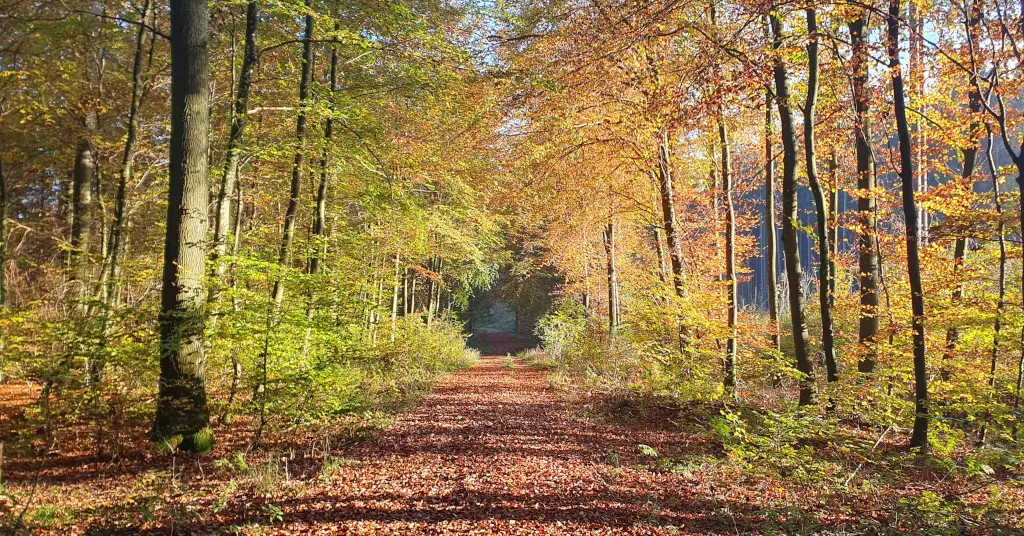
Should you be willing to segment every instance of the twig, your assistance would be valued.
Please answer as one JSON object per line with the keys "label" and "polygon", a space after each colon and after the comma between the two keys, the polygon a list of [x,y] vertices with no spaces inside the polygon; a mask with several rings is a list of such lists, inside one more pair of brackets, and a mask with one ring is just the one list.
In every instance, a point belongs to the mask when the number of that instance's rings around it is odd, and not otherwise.
{"label": "twig", "polygon": [[[851,473],[842,486],[847,487],[855,476],[857,474],[864,464],[863,460],[858,465],[855,470]],[[884,438],[889,431],[894,427],[891,425],[886,428],[870,450],[873,451],[877,448]]]}

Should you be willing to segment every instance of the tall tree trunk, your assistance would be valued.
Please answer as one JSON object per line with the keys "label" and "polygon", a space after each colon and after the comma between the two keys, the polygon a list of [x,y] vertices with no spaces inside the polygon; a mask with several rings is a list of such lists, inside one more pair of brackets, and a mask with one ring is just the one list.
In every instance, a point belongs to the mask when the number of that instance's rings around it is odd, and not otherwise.
{"label": "tall tree trunk", "polygon": [[718,121],[719,141],[721,146],[722,186],[725,204],[726,218],[725,232],[726,242],[725,274],[727,286],[727,300],[728,304],[727,321],[729,330],[724,367],[724,387],[726,391],[732,398],[736,398],[737,323],[738,319],[737,308],[737,284],[735,263],[736,259],[735,248],[735,216],[732,187],[732,181],[731,158],[727,127],[723,113],[720,108]]}
{"label": "tall tree trunk", "polygon": [[[338,54],[336,44],[331,50],[329,85],[329,112],[325,122],[324,139],[324,147],[320,161],[320,178],[317,191],[312,232],[314,244],[307,266],[307,274],[314,275],[318,273],[321,259],[326,253],[326,241],[325,224],[327,213],[327,196],[329,181],[330,152],[332,148],[335,104],[335,96],[337,87]],[[311,287],[308,298],[307,309],[307,322],[311,322],[314,316],[316,296],[315,290]],[[311,334],[312,324],[307,327],[306,340],[307,347]],[[335,31],[339,30],[339,24],[335,23]]]}
{"label": "tall tree trunk", "polygon": [[93,138],[98,128],[98,114],[94,107],[90,107],[84,120],[83,132],[79,138],[72,181],[72,216],[71,221],[69,263],[71,281],[75,283],[74,288],[76,298],[85,299],[89,269],[88,258],[90,247],[90,237],[92,229],[93,187],[97,162]]}
{"label": "tall tree trunk", "polygon": [[[973,186],[972,177],[976,168],[977,156],[979,149],[980,131],[984,126],[976,120],[969,125],[969,140],[970,146],[963,150],[963,166],[960,177],[969,185]],[[967,240],[966,236],[959,236],[955,243],[953,265],[954,289],[952,293],[952,307],[957,307],[962,300],[963,294],[962,270],[965,262]],[[946,336],[946,349],[943,356],[943,362],[942,373],[943,379],[948,380],[950,375],[948,363],[952,358],[960,337],[959,328],[955,325],[948,328]],[[977,42],[981,35],[981,7],[978,2],[973,2],[970,8],[967,24],[967,31],[971,33],[973,42]],[[975,88],[969,92],[969,103],[968,107],[973,117],[981,113],[983,106],[982,96]],[[978,87],[977,73],[972,72],[970,76],[972,88]],[[998,204],[998,191],[995,195]]]}
{"label": "tall tree trunk", "polygon": [[796,367],[801,376],[799,380],[799,404],[804,405],[814,403],[816,392],[813,365],[810,355],[805,310],[805,300],[801,283],[801,268],[798,239],[798,212],[796,178],[797,155],[795,130],[792,116],[787,71],[782,58],[779,54],[783,38],[781,21],[776,13],[770,17],[773,34],[773,47],[776,52],[774,59],[774,76],[777,102],[781,123],[781,133],[783,148],[783,245],[789,293],[790,312],[796,357]]}
{"label": "tall tree trunk", "polygon": [[[990,390],[995,397],[996,376],[1001,338],[1003,316],[1005,312],[1005,291],[1007,254],[999,178],[993,155],[994,139],[993,135],[989,131],[987,157],[990,170],[993,190],[993,200],[998,220],[997,225],[997,238],[999,250],[999,258],[996,314],[993,326],[994,331],[990,363],[989,381],[988,382]],[[989,425],[987,416],[979,435],[979,443],[984,445],[986,438],[986,432]]]}
{"label": "tall tree trunk", "polygon": [[390,340],[392,343],[396,341],[397,322],[399,307],[399,295],[401,288],[400,254],[396,252],[394,259],[393,290],[392,296],[391,319],[391,325]]}
{"label": "tall tree trunk", "polygon": [[607,260],[608,310],[609,308],[608,320],[609,324],[608,329],[610,339],[614,338],[616,334],[616,329],[619,324],[618,315],[617,292],[617,278],[615,256],[615,236],[614,223],[609,221],[604,232],[604,244]]}
{"label": "tall tree trunk", "polygon": [[208,224],[208,176],[209,104],[210,100],[208,44],[211,38],[206,0],[174,0],[171,4],[171,74],[172,80],[169,196],[160,321],[160,377],[156,416],[151,439],[183,450],[205,452],[213,447],[213,434],[210,428],[205,384],[204,333],[204,281]]}
{"label": "tall tree trunk", "polygon": [[[4,173],[2,154],[3,156],[2,147],[0,147],[0,312],[7,307],[6,276],[6,242],[7,234],[6,223],[8,199],[6,180]],[[0,340],[0,345],[2,345],[2,340]]]}
{"label": "tall tree trunk", "polygon": [[[278,264],[285,269],[290,263],[292,246],[294,239],[302,176],[305,158],[307,135],[307,119],[313,50],[314,17],[310,12],[305,15],[305,27],[303,41],[302,67],[299,88],[299,109],[296,130],[296,148],[292,171],[289,200],[285,215],[281,246],[279,250]],[[271,298],[279,308],[284,298],[284,277],[279,277],[274,284]],[[305,4],[307,11],[311,10],[310,0],[306,0]]]}
{"label": "tall tree trunk", "polygon": [[259,20],[258,3],[253,1],[247,4],[244,54],[233,106],[230,132],[227,144],[225,164],[216,203],[216,216],[214,227],[212,259],[214,263],[213,281],[211,282],[209,299],[215,310],[210,322],[215,325],[218,317],[217,312],[222,280],[228,267],[220,259],[226,254],[228,247],[228,231],[233,222],[232,213],[232,205],[236,197],[239,167],[242,153],[242,143],[247,120],[247,105],[251,87],[253,67],[257,59],[255,36]]}
{"label": "tall tree trunk", "polygon": [[[143,6],[140,25],[137,30],[136,47],[133,63],[131,97],[121,169],[116,190],[113,219],[109,236],[108,257],[101,281],[101,295],[109,309],[115,307],[119,300],[118,282],[120,275],[120,266],[125,228],[126,206],[128,185],[132,182],[134,157],[140,119],[139,112],[144,90],[141,79],[145,56],[146,28],[153,26],[153,13],[151,0],[146,0]],[[105,365],[101,358],[92,363],[90,372],[93,382],[99,382]]]}
{"label": "tall tree trunk", "polygon": [[920,236],[918,226],[918,212],[916,203],[912,161],[913,148],[911,144],[906,108],[903,76],[901,72],[899,53],[899,26],[900,0],[889,0],[887,21],[888,33],[888,45],[887,49],[895,109],[899,143],[900,168],[899,173],[902,183],[902,197],[906,228],[906,238],[908,261],[908,272],[912,297],[915,394],[915,407],[916,413],[910,446],[925,451],[928,447],[928,435],[929,415],[927,381],[923,289],[918,249]]}
{"label": "tall tree trunk", "polygon": [[815,139],[815,110],[818,94],[819,63],[816,6],[812,5],[806,9],[806,16],[808,35],[808,87],[804,115],[804,130],[805,158],[808,181],[814,198],[816,213],[819,262],[819,302],[821,318],[822,346],[826,368],[827,381],[834,382],[838,380],[838,371],[834,339],[834,325],[832,315],[833,300],[831,290],[833,286],[831,268],[832,251],[829,240],[827,200],[817,170]]}
{"label": "tall tree trunk", "polygon": [[774,132],[771,108],[772,102],[771,88],[766,87],[764,136],[765,160],[765,229],[767,276],[767,296],[772,347],[777,350],[780,348],[779,319],[779,302],[777,238],[777,227],[775,211],[775,189],[773,144]]}
{"label": "tall tree trunk", "polygon": [[[663,221],[672,272],[672,282],[675,295],[679,298],[683,298],[685,294],[685,277],[680,234],[677,221],[675,203],[675,195],[670,160],[670,153],[668,129],[664,128],[661,133],[658,142],[658,169]],[[680,350],[685,353],[691,345],[689,329],[683,317],[678,319],[679,344]]]}
{"label": "tall tree trunk", "polygon": [[874,191],[876,187],[875,162],[871,144],[872,139],[870,107],[867,35],[870,10],[862,10],[849,25],[852,47],[851,68],[853,72],[852,88],[854,108],[856,116],[855,130],[858,182],[857,206],[859,223],[858,260],[860,307],[858,340],[865,347],[863,356],[858,363],[858,371],[865,373],[873,372],[876,365],[879,298],[879,264],[876,228],[876,198]]}

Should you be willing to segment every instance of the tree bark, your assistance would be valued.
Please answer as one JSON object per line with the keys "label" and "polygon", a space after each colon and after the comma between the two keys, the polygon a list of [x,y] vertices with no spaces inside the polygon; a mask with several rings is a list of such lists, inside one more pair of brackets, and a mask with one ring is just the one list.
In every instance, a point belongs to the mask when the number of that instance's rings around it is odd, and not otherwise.
{"label": "tree bark", "polygon": [[[320,164],[320,178],[317,191],[312,232],[314,243],[311,256],[308,261],[306,272],[310,275],[318,274],[322,257],[326,254],[326,241],[325,224],[327,213],[327,195],[330,177],[329,170],[333,136],[333,114],[335,110],[335,96],[337,89],[338,52],[336,45],[331,48],[329,83],[329,106],[328,115],[325,122],[324,139],[324,148],[321,155]],[[308,298],[307,309],[307,320],[310,324],[307,328],[306,338],[307,346],[311,335],[312,323],[315,310],[316,291],[311,287]],[[335,31],[339,29],[339,23],[335,23]]]}
{"label": "tree bark", "polygon": [[79,138],[72,181],[72,213],[70,234],[69,271],[70,278],[73,283],[76,298],[85,299],[89,271],[88,260],[92,227],[93,186],[97,164],[93,139],[98,128],[98,114],[94,107],[90,107],[84,119],[83,132]]}
{"label": "tree bark", "polygon": [[777,246],[777,227],[775,211],[775,188],[773,144],[774,132],[771,109],[772,97],[770,88],[766,88],[765,115],[764,134],[765,144],[765,231],[767,270],[767,294],[770,328],[770,336],[772,347],[777,350],[780,348],[779,319],[779,299]]}
{"label": "tree bark", "polygon": [[858,235],[858,258],[860,309],[858,339],[866,351],[858,363],[858,371],[865,373],[874,372],[877,352],[876,339],[879,328],[878,308],[879,266],[876,226],[876,202],[874,190],[876,186],[875,161],[871,143],[872,131],[871,126],[868,61],[869,57],[866,39],[869,11],[863,9],[854,20],[849,23],[852,48],[851,67],[853,71],[852,94],[856,118],[855,131],[858,183],[858,218],[860,227]]}
{"label": "tree bark", "polygon": [[774,59],[774,76],[777,102],[781,123],[781,133],[783,149],[783,245],[789,293],[790,312],[796,357],[796,367],[801,375],[799,382],[799,404],[804,405],[814,403],[816,396],[814,373],[810,353],[805,313],[805,300],[801,283],[801,268],[798,239],[798,214],[796,176],[797,159],[795,130],[792,117],[787,71],[782,58],[779,54],[783,38],[781,21],[776,13],[770,16],[773,37],[773,47],[776,52]]}
{"label": "tree bark", "polygon": [[[993,326],[994,331],[988,384],[991,391],[995,396],[996,376],[998,365],[999,346],[1001,341],[1003,316],[1005,312],[1005,293],[1007,253],[1006,248],[1005,229],[998,172],[994,161],[993,152],[994,138],[990,131],[988,138],[988,145],[987,158],[990,170],[993,190],[993,201],[998,220],[997,225],[997,237],[999,252],[999,259],[997,289],[997,301],[995,318]],[[989,425],[987,416],[979,434],[979,443],[984,445],[986,438],[986,432]]]}
{"label": "tree bark", "polygon": [[208,180],[209,104],[210,100],[208,44],[211,38],[206,0],[174,0],[171,4],[171,74],[172,80],[169,196],[160,321],[160,377],[156,416],[152,433],[152,440],[186,451],[207,452],[213,447],[213,434],[210,428],[205,383],[205,366],[203,336],[205,295],[203,291],[208,223]]}
{"label": "tree bark", "polygon": [[737,398],[736,381],[737,337],[737,284],[735,263],[736,259],[735,248],[735,216],[732,187],[732,181],[731,158],[727,127],[722,111],[720,109],[718,121],[719,141],[721,146],[722,186],[726,210],[725,241],[726,254],[725,263],[728,307],[727,320],[729,330],[724,367],[724,387],[727,393],[733,398]]}
{"label": "tree bark", "polygon": [[[314,17],[310,12],[305,15],[305,25],[303,45],[302,67],[299,88],[299,109],[296,130],[296,150],[292,170],[289,200],[284,219],[282,238],[278,259],[279,266],[286,268],[290,262],[299,202],[302,174],[305,158],[307,135],[307,119],[313,50]],[[278,308],[282,304],[284,297],[284,279],[280,276],[273,285],[272,298]],[[311,10],[310,0],[305,1],[306,10]]]}
{"label": "tree bark", "polygon": [[7,305],[6,280],[6,240],[7,234],[6,223],[8,199],[6,180],[4,172],[2,154],[2,147],[0,147],[0,310],[6,309]]}
{"label": "tree bark", "polygon": [[[249,2],[246,11],[245,48],[233,107],[230,130],[226,152],[226,159],[216,202],[216,216],[214,227],[212,259],[214,263],[213,281],[210,286],[209,300],[215,309],[219,309],[220,287],[228,266],[219,259],[226,254],[228,246],[228,231],[233,222],[232,213],[232,205],[235,200],[244,133],[247,121],[247,107],[252,80],[252,72],[257,59],[255,35],[259,21],[258,2]],[[216,311],[211,317],[211,323],[217,323]]]}
{"label": "tree bark", "polygon": [[887,23],[889,68],[893,86],[893,94],[899,143],[900,168],[899,173],[902,183],[902,198],[906,229],[906,240],[908,260],[908,272],[912,297],[915,394],[915,407],[916,413],[910,446],[926,451],[928,447],[928,432],[929,418],[926,359],[923,286],[922,282],[918,249],[920,240],[912,160],[913,149],[911,142],[906,108],[904,84],[899,55],[899,26],[900,0],[889,0]]}
{"label": "tree bark", "polygon": [[[978,138],[983,125],[974,120],[969,127],[970,133],[969,137],[971,145],[963,150],[963,166],[960,177],[969,184],[973,183],[971,178],[975,172],[979,147],[976,138]],[[967,241],[966,237],[960,235],[955,242],[953,265],[954,289],[952,295],[952,304],[955,309],[961,301],[963,296],[963,283],[960,279],[965,260]],[[947,329],[946,340],[946,347],[943,357],[943,365],[942,376],[944,380],[948,380],[950,376],[948,361],[952,359],[960,338],[960,333],[958,327],[954,325]],[[973,42],[977,42],[981,36],[981,7],[978,2],[973,2],[970,8],[967,24],[967,31],[971,33]],[[977,90],[978,84],[977,74],[972,72],[970,76],[972,89],[969,94],[968,108],[972,116],[976,116],[981,113],[983,106],[982,97]],[[997,205],[999,192],[995,192]],[[991,154],[991,145],[989,150]]]}
{"label": "tree bark", "polygon": [[808,87],[804,112],[804,129],[805,159],[808,181],[815,201],[819,263],[819,302],[821,318],[822,346],[826,368],[827,381],[834,382],[838,380],[838,371],[834,337],[834,324],[832,316],[833,300],[831,290],[833,286],[831,266],[832,253],[829,238],[827,201],[817,170],[815,139],[815,110],[818,94],[819,62],[816,6],[812,5],[806,9],[806,16],[808,35]]}
{"label": "tree bark", "polygon": [[604,243],[607,260],[608,309],[609,309],[608,319],[609,325],[608,324],[609,339],[614,339],[619,322],[618,317],[617,290],[617,278],[615,256],[615,231],[613,222],[609,221],[606,226],[604,233]]}

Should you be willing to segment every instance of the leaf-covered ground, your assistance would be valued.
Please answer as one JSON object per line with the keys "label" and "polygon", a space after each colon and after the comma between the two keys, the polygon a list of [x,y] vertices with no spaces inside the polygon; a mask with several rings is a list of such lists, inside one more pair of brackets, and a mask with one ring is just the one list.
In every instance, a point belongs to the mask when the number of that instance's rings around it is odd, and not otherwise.
{"label": "leaf-covered ground", "polygon": [[[665,415],[622,421],[588,417],[548,385],[546,374],[507,357],[484,357],[479,365],[443,379],[422,403],[374,440],[351,444],[342,456],[328,454],[303,438],[284,438],[272,457],[255,453],[233,458],[229,438],[217,449],[224,458],[169,459],[155,456],[119,466],[62,465],[46,471],[37,500],[38,507],[30,516],[34,532],[61,534],[607,534],[878,533],[899,524],[898,500],[924,489],[935,490],[941,500],[959,492],[966,501],[971,484],[958,484],[938,473],[917,468],[913,480],[884,489],[865,490],[809,485],[743,473],[725,459],[720,444],[697,423],[669,423]],[[998,531],[940,509],[937,525],[959,526],[955,533],[988,533]],[[15,477],[19,494],[26,492],[33,478],[28,467]]]}

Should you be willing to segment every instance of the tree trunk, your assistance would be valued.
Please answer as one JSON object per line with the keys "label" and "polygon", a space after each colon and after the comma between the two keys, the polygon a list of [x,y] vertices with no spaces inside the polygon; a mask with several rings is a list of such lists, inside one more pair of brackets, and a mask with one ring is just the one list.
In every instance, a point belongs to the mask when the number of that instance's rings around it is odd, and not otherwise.
{"label": "tree trunk", "polygon": [[[8,200],[7,195],[7,188],[3,165],[2,154],[2,148],[0,148],[0,310],[6,309],[7,305],[6,280],[6,239],[7,235],[6,222]],[[0,340],[1,345],[3,340]]]}
{"label": "tree trunk", "polygon": [[912,295],[915,396],[916,413],[910,446],[925,451],[928,447],[928,434],[929,416],[927,382],[923,289],[918,250],[920,236],[918,226],[918,212],[916,203],[912,161],[913,148],[911,144],[906,108],[903,76],[901,72],[899,53],[899,26],[900,0],[889,0],[887,21],[889,67],[893,86],[893,92],[899,143],[900,168],[899,173],[902,183],[902,197],[906,228],[906,238],[910,287]]}
{"label": "tree trunk", "polygon": [[827,198],[818,176],[816,158],[815,135],[815,110],[818,93],[819,63],[818,52],[818,36],[816,8],[813,4],[806,11],[808,38],[808,87],[804,115],[804,128],[805,158],[808,181],[815,201],[819,262],[819,303],[821,318],[822,340],[822,349],[826,366],[826,373],[828,382],[835,382],[838,378],[837,362],[834,339],[834,325],[832,317],[832,278],[831,265],[832,253],[829,239]]}
{"label": "tree trunk", "polygon": [[[219,260],[227,253],[228,243],[228,231],[232,224],[232,204],[235,200],[242,144],[247,118],[247,107],[252,79],[252,71],[257,58],[255,36],[259,18],[257,2],[248,2],[246,14],[245,47],[233,108],[230,133],[227,144],[225,165],[216,202],[216,217],[214,227],[214,245],[212,253],[214,264],[214,276],[210,286],[210,302],[217,309],[222,281],[228,266]],[[215,314],[211,315],[211,323],[217,323],[216,309]]]}
{"label": "tree trunk", "polygon": [[726,225],[725,229],[726,243],[725,275],[727,284],[727,298],[728,306],[727,321],[729,330],[724,367],[724,387],[727,393],[733,398],[737,398],[736,385],[737,331],[737,284],[735,262],[736,258],[735,249],[735,216],[732,191],[731,156],[727,128],[723,114],[720,109],[718,121],[719,139],[721,146],[722,188],[724,196],[726,213]]}
{"label": "tree trunk", "polygon": [[789,293],[789,300],[797,368],[801,376],[799,380],[799,404],[804,405],[813,403],[816,396],[813,366],[810,355],[804,306],[805,300],[801,283],[801,268],[798,239],[798,214],[796,176],[797,157],[796,146],[796,136],[791,112],[787,72],[782,58],[777,54],[782,45],[782,24],[777,14],[773,14],[770,19],[773,33],[773,47],[777,53],[774,59],[774,76],[777,102],[781,123],[781,133],[783,148],[783,245]]}
{"label": "tree trunk", "polygon": [[[332,46],[329,81],[330,88],[328,117],[325,122],[324,139],[324,147],[320,161],[320,178],[317,192],[312,232],[314,243],[307,267],[307,274],[314,275],[318,273],[321,259],[326,253],[326,243],[325,224],[327,213],[327,196],[329,181],[330,152],[332,148],[335,96],[337,89],[338,54],[336,46]],[[312,286],[308,296],[307,311],[307,321],[311,322],[314,317],[316,294]],[[307,327],[306,339],[308,344],[311,334],[312,324]],[[335,31],[339,29],[339,23],[335,23]]]}
{"label": "tree trunk", "polygon": [[391,323],[390,342],[395,342],[396,336],[398,312],[399,310],[399,294],[401,289],[400,254],[396,252],[394,260],[393,288],[391,314]]}
{"label": "tree trunk", "polygon": [[619,324],[618,317],[617,292],[617,279],[615,257],[615,244],[614,223],[610,220],[604,232],[604,243],[607,260],[608,307],[609,311],[608,315],[609,327],[608,325],[609,339],[614,339],[616,333],[616,329]]}
{"label": "tree trunk", "polygon": [[[1003,316],[1005,312],[1005,291],[1007,254],[999,178],[993,155],[994,139],[990,131],[988,138],[988,145],[987,158],[990,169],[993,191],[993,200],[998,220],[997,227],[997,236],[999,251],[999,258],[996,314],[993,326],[994,332],[990,363],[989,388],[995,397],[996,375],[998,365],[999,345],[1000,347]],[[979,434],[979,443],[984,445],[986,438],[986,432],[989,425],[987,416]]]}
{"label": "tree trunk", "polygon": [[[296,148],[292,171],[289,200],[285,215],[281,246],[279,250],[278,264],[286,269],[290,263],[292,246],[294,239],[301,184],[302,173],[304,165],[307,136],[307,117],[313,53],[313,45],[314,19],[312,13],[307,13],[305,20],[301,77],[299,87],[299,109],[296,130]],[[284,297],[284,280],[282,276],[275,281],[272,293],[273,300],[278,308],[282,304]],[[310,0],[305,1],[306,10],[311,10]]]}
{"label": "tree trunk", "polygon": [[176,0],[171,3],[171,72],[172,80],[169,196],[160,321],[160,380],[156,415],[152,435],[153,440],[186,451],[207,452],[213,447],[213,434],[210,428],[205,383],[205,367],[203,338],[205,295],[203,291],[207,238],[209,109],[210,98],[208,45],[210,40],[209,19],[206,0]]}
{"label": "tree trunk", "polygon": [[772,348],[778,350],[780,346],[779,319],[779,301],[777,243],[777,228],[774,199],[775,195],[773,142],[774,132],[771,109],[772,99],[770,88],[766,88],[765,117],[764,131],[765,143],[765,231],[767,270],[767,294]]}
{"label": "tree trunk", "polygon": [[856,19],[849,23],[852,48],[851,67],[853,71],[852,94],[856,117],[855,130],[858,182],[858,218],[860,226],[858,245],[858,259],[860,310],[858,340],[864,347],[865,353],[858,363],[858,371],[865,373],[874,372],[877,352],[876,339],[879,328],[878,308],[879,268],[878,247],[876,231],[876,201],[874,191],[876,187],[875,161],[871,143],[871,127],[868,62],[869,56],[866,39],[869,10],[862,10]]}
{"label": "tree trunk", "polygon": [[[959,236],[956,241],[954,248],[953,270],[954,288],[952,295],[952,306],[957,308],[963,297],[963,283],[960,279],[965,260],[967,241],[966,236]],[[971,178],[975,171],[979,146],[976,140],[979,136],[983,125],[973,121],[969,127],[970,132],[969,138],[971,145],[963,150],[963,166],[960,177],[969,184],[973,185]],[[948,361],[952,359],[961,334],[955,325],[948,328],[946,336],[946,347],[943,357],[942,378],[947,381],[950,376]],[[974,2],[971,6],[966,30],[972,33],[972,42],[977,42],[981,35],[981,8],[978,2]],[[982,111],[983,105],[982,97],[976,89],[972,89],[969,93],[969,109],[973,117],[977,115]],[[978,87],[977,74],[972,72],[970,76],[970,83],[972,88]],[[998,205],[998,191],[995,192],[996,201]],[[989,153],[992,149],[990,144]]]}
{"label": "tree trunk", "polygon": [[98,129],[98,117],[96,109],[92,108],[86,112],[83,132],[79,139],[72,181],[72,213],[70,235],[70,247],[69,258],[70,278],[74,285],[75,296],[79,299],[85,299],[89,271],[88,258],[90,247],[90,237],[92,229],[93,187],[95,171],[97,166],[93,137]]}

